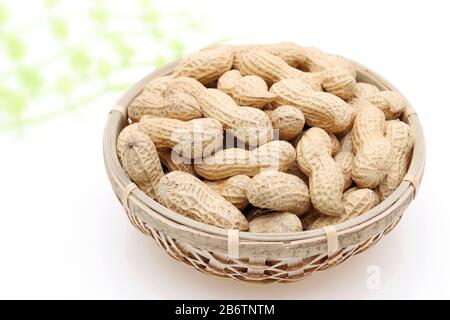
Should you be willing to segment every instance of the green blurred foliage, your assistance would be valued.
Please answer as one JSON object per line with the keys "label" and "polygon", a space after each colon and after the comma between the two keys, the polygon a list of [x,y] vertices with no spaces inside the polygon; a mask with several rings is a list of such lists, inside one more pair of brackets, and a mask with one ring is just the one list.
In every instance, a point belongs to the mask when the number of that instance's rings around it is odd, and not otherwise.
{"label": "green blurred foliage", "polygon": [[0,24],[4,24],[8,19],[9,17],[9,13],[5,5],[1,4],[0,5]]}
{"label": "green blurred foliage", "polygon": [[49,20],[49,24],[52,32],[55,37],[60,40],[67,38],[69,34],[69,26],[67,22],[60,18],[54,17],[53,17]]}
{"label": "green blurred foliage", "polygon": [[59,4],[60,1],[58,0],[43,0],[44,5],[49,8],[52,8]]}
{"label": "green blurred foliage", "polygon": [[11,115],[16,119],[24,112],[26,108],[27,100],[26,96],[20,93],[7,88],[0,87],[0,104],[5,112],[9,113]]}
{"label": "green blurred foliage", "polygon": [[70,63],[74,70],[77,71],[81,71],[81,72],[85,71],[90,67],[91,63],[91,59],[86,49],[82,48],[79,48],[70,54]]}
{"label": "green blurred foliage", "polygon": [[32,94],[37,94],[37,93],[42,86],[43,84],[43,80],[41,75],[40,74],[38,69],[31,67],[22,66],[18,68],[17,72],[17,76],[20,82],[22,87]]}
{"label": "green blurred foliage", "polygon": [[[123,30],[115,30],[110,28],[117,21],[123,22],[124,17],[106,0],[85,0],[89,7],[79,13],[93,25],[92,38],[73,44],[72,37],[76,38],[79,19],[70,19],[73,12],[62,15],[55,13],[71,0],[41,0],[40,4],[44,9],[44,15],[36,16],[36,23],[30,23],[26,20],[20,21],[20,11],[14,10],[15,16],[11,16],[12,8],[11,2],[0,0],[0,57],[5,56],[7,61],[0,61],[6,70],[0,70],[0,114],[9,116],[10,122],[0,122],[0,130],[34,122],[31,115],[39,114],[38,119],[47,119],[46,114],[62,114],[56,110],[41,114],[37,108],[31,113],[27,112],[30,107],[39,108],[39,100],[55,94],[61,97],[61,102],[55,107],[65,111],[77,108],[111,90],[125,91],[136,79],[123,79],[123,83],[112,83],[115,74],[121,70],[135,66],[142,66],[143,62],[135,59],[140,48],[136,48],[128,39],[131,31]],[[194,19],[191,13],[179,10],[173,14],[160,11],[153,0],[138,0],[139,8],[132,23],[140,29],[130,35],[142,37],[141,41],[154,44],[159,50],[148,52],[147,57],[148,67],[159,67],[182,55],[186,49],[186,43],[172,30],[168,30],[163,22],[169,19],[175,19],[184,26],[183,31],[201,31],[201,23]],[[88,81],[96,81],[104,84],[104,89],[96,85],[97,91],[85,97],[72,97],[78,88]],[[44,37],[50,34],[53,38],[52,49],[29,44],[30,37],[36,37],[36,32]],[[97,42],[106,44],[110,49],[108,59],[102,59],[97,52],[93,52],[90,45]],[[33,28],[19,28],[14,24],[8,25],[13,18]],[[46,55],[41,60],[35,59],[36,52]],[[47,69],[56,71],[49,76]],[[33,30],[33,36],[28,32]]]}
{"label": "green blurred foliage", "polygon": [[26,55],[27,49],[24,43],[18,36],[11,34],[6,34],[2,35],[2,40],[8,55],[12,61],[17,61],[21,59]]}

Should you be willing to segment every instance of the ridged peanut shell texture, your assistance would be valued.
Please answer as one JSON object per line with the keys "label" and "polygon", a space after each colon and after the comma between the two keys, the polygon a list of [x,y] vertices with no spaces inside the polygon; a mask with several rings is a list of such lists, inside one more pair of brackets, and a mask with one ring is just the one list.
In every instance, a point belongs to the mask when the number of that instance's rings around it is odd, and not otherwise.
{"label": "ridged peanut shell texture", "polygon": [[276,211],[287,211],[299,215],[307,212],[310,207],[310,197],[308,187],[299,177],[282,172],[274,171],[266,171],[268,172],[263,172],[253,177],[247,187],[247,196],[250,203],[255,207],[270,209]]}
{"label": "ridged peanut shell texture", "polygon": [[379,197],[373,190],[365,188],[363,189],[356,188],[352,188],[344,193],[342,201],[345,210],[345,214],[338,216],[329,216],[323,215],[312,221],[308,228],[310,230],[321,228],[332,225],[338,224],[350,219],[358,216],[368,211],[374,207],[379,203]]}
{"label": "ridged peanut shell texture", "polygon": [[260,233],[282,233],[297,232],[302,231],[302,223],[298,216],[292,213],[288,212],[275,212],[262,215],[253,219],[249,222],[250,228],[249,232]]}
{"label": "ridged peanut shell texture", "polygon": [[161,162],[169,171],[183,171],[195,176],[196,176],[192,163],[191,159],[181,158],[176,152],[172,152],[172,150],[158,150],[158,154]]}
{"label": "ridged peanut shell texture", "polygon": [[153,79],[144,86],[143,91],[146,91],[151,92],[160,96],[163,96],[167,88],[168,83],[173,79],[173,75],[167,75],[169,76],[164,76]]}
{"label": "ridged peanut shell texture", "polygon": [[182,76],[180,77],[174,78],[167,82],[166,90],[164,91],[163,95],[166,97],[176,94],[181,93],[189,95],[196,99],[206,89],[203,84],[196,80],[192,78]]}
{"label": "ridged peanut shell texture", "polygon": [[285,140],[289,141],[294,139],[300,134],[303,129],[305,122],[305,118],[302,112],[297,108],[293,106],[284,105],[280,106],[273,110],[267,110],[265,111],[271,121],[276,136],[277,132],[279,140]]}
{"label": "ridged peanut shell texture", "polygon": [[138,123],[133,123],[123,128],[118,137],[116,145],[117,152],[118,158],[121,162],[123,152],[127,147],[129,142],[130,136],[131,135],[133,131],[142,131],[140,128]]}
{"label": "ridged peanut shell texture", "polygon": [[367,83],[362,82],[358,82],[356,85],[355,91],[354,93],[355,97],[363,97],[374,94],[375,94],[381,91],[380,90],[377,86]]}
{"label": "ridged peanut shell texture", "polygon": [[196,99],[190,95],[183,93],[177,93],[164,98],[150,91],[143,90],[128,106],[128,114],[133,122],[137,122],[145,115],[157,117],[178,119],[179,120],[190,120],[202,117],[202,113],[199,105]]}
{"label": "ridged peanut shell texture", "polygon": [[339,149],[337,153],[334,157],[335,160],[341,168],[343,173],[344,179],[344,190],[348,189],[351,185],[353,181],[352,178],[352,169],[354,157],[353,151],[352,138],[352,133],[350,132],[341,139]]}
{"label": "ridged peanut shell texture", "polygon": [[274,101],[274,106],[287,105],[292,105],[298,107],[305,117],[306,122],[309,126],[321,128],[331,133],[340,132],[348,128],[352,121],[353,112],[346,102],[331,94],[323,92],[317,92],[312,90],[304,84],[301,80],[295,79],[288,79],[277,82],[269,90],[278,96]]}
{"label": "ridged peanut shell texture", "polygon": [[305,132],[297,145],[297,161],[300,167],[309,177],[309,186],[311,202],[316,209],[322,213],[328,215],[344,215],[344,209],[341,200],[344,188],[344,178],[341,168],[331,156],[331,143],[330,138],[324,130],[315,127],[309,129]]}
{"label": "ridged peanut shell texture", "polygon": [[321,79],[321,85],[324,91],[335,95],[344,100],[348,100],[353,96],[356,89],[356,81],[352,73],[349,72],[348,69],[341,67],[335,67],[337,68],[327,69],[318,74]]}
{"label": "ridged peanut shell texture", "polygon": [[365,188],[374,188],[378,186],[385,177],[389,168],[392,163],[391,144],[389,140],[384,137],[385,123],[385,116],[381,110],[369,103],[360,106],[357,112],[352,130],[353,144],[355,155],[352,168],[352,179],[356,182],[358,186]]}
{"label": "ridged peanut shell texture", "polygon": [[254,107],[260,109],[273,101],[276,97],[276,95],[268,91],[268,87],[265,81],[261,78],[253,75],[254,76],[245,76],[238,80],[232,91],[232,96],[235,101],[238,105]]}
{"label": "ridged peanut shell texture", "polygon": [[282,59],[264,50],[257,49],[246,51],[240,57],[239,69],[243,75],[255,75],[260,77],[266,81],[270,85],[284,79],[290,79],[294,78],[297,79],[314,90],[322,91],[322,88],[320,82],[317,78],[312,75],[291,67]]}
{"label": "ridged peanut shell texture", "polygon": [[387,122],[386,127],[386,137],[390,142],[392,146],[392,155],[393,161],[387,172],[385,179],[381,183],[379,187],[381,198],[383,200],[389,196],[400,184],[408,169],[409,157],[413,149],[414,141],[413,133],[411,127],[407,124],[398,120],[392,120]]}
{"label": "ridged peanut shell texture", "polygon": [[223,128],[219,121],[213,119],[207,118],[196,119],[188,121],[182,121],[174,119],[164,118],[156,118],[144,116],[139,123],[140,127],[152,140],[158,149],[173,149],[182,157],[195,159],[212,154],[222,146],[223,138]]}
{"label": "ridged peanut shell texture", "polygon": [[238,175],[222,180],[212,181],[204,180],[205,184],[223,197],[228,201],[241,210],[245,208],[249,203],[246,192],[247,186],[251,179],[250,177],[243,175]]}
{"label": "ridged peanut shell texture", "polygon": [[198,98],[204,116],[218,120],[222,124],[224,129],[230,129],[235,136],[240,140],[250,145],[257,146],[266,143],[272,139],[273,129],[269,118],[263,111],[255,108],[238,106],[231,97],[217,89],[207,89]]}
{"label": "ridged peanut shell texture", "polygon": [[209,50],[205,50],[186,56],[176,67],[173,74],[176,77],[184,76],[193,78],[204,84],[206,84],[219,79],[222,74],[231,69],[233,61],[233,52],[228,47],[221,47]]}
{"label": "ridged peanut shell texture", "polygon": [[397,92],[393,91],[381,91],[364,97],[367,100],[376,106],[381,110],[382,110],[385,115],[386,119],[390,120],[398,118],[403,112],[407,106],[407,102],[403,96]]}
{"label": "ridged peanut shell texture", "polygon": [[217,84],[217,88],[221,91],[230,95],[232,94],[234,88],[239,80],[243,77],[240,72],[239,70],[230,70],[224,73],[218,80]]}
{"label": "ridged peanut shell texture", "polygon": [[159,180],[164,174],[155,146],[149,137],[144,133],[138,130],[133,129],[129,131],[122,130],[123,134],[119,134],[119,140],[122,140],[125,147],[121,155],[121,162],[124,169],[128,176],[137,184],[139,188],[151,198],[155,198],[155,187]]}
{"label": "ridged peanut shell texture", "polygon": [[268,91],[268,87],[265,81],[261,78],[257,76],[245,76],[244,78],[238,70],[231,70],[224,73],[219,79],[217,85],[217,89],[232,96],[234,100],[238,105],[254,107],[260,109],[273,101],[276,96]]}
{"label": "ridged peanut shell texture", "polygon": [[187,173],[179,171],[173,171],[163,176],[160,180],[156,187],[156,199],[162,205],[182,215],[197,221],[216,226],[228,229],[248,230],[249,225],[243,214],[234,206],[200,180]]}
{"label": "ridged peanut shell texture", "polygon": [[285,141],[272,141],[257,148],[251,151],[239,148],[233,148],[221,150],[209,157],[205,158],[202,162],[193,164],[198,175],[209,180],[218,180],[237,175],[241,175],[254,176],[264,170],[285,171],[294,163],[296,155],[292,145]]}

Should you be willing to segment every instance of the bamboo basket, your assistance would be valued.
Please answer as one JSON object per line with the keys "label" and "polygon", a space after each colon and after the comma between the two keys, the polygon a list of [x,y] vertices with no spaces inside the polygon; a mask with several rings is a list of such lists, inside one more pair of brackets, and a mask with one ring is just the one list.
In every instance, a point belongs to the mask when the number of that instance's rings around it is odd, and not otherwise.
{"label": "bamboo basket", "polygon": [[[164,207],[140,191],[124,172],[116,155],[116,141],[119,134],[128,121],[126,110],[130,102],[138,95],[145,84],[154,78],[171,73],[179,61],[175,61],[153,72],[130,88],[119,100],[109,114],[104,132],[103,147],[105,166],[114,192],[122,204],[127,215],[133,226],[143,233],[153,238],[161,249],[171,257],[204,273],[231,278],[242,281],[262,283],[289,282],[301,280],[318,271],[324,270],[338,265],[355,254],[361,253],[375,244],[397,225],[404,212],[417,193],[423,174],[425,162],[425,144],[422,130],[417,114],[412,107],[408,107],[403,116],[403,120],[412,126],[415,140],[412,158],[407,174],[398,188],[385,200],[365,214],[339,224],[321,229],[294,233],[276,234],[262,234],[223,229],[192,220]],[[354,63],[357,70],[357,80],[373,84],[381,89],[396,90],[394,86],[380,76],[360,64]]]}

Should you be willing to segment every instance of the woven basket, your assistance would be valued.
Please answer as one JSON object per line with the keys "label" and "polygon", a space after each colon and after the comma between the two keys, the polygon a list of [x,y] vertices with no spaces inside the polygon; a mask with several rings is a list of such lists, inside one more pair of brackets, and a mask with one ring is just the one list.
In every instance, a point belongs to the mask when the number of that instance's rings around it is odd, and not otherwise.
{"label": "woven basket", "polygon": [[[416,194],[423,174],[425,161],[425,145],[422,129],[414,109],[408,107],[402,119],[413,127],[415,142],[411,164],[403,182],[390,196],[373,209],[362,215],[342,223],[321,229],[285,234],[260,234],[224,229],[194,221],[164,207],[147,196],[135,186],[125,173],[116,155],[116,142],[118,135],[127,122],[126,109],[129,104],[147,82],[157,77],[170,74],[178,62],[173,62],[155,71],[136,84],[125,93],[109,114],[104,134],[103,148],[106,170],[115,193],[121,202],[130,221],[138,230],[154,239],[160,248],[173,258],[204,273],[233,278],[237,280],[262,283],[289,282],[303,279],[315,272],[336,266],[355,254],[362,252],[372,246],[397,225],[404,212]],[[373,84],[382,89],[397,90],[388,81],[361,65],[355,63],[357,70],[357,80]]]}

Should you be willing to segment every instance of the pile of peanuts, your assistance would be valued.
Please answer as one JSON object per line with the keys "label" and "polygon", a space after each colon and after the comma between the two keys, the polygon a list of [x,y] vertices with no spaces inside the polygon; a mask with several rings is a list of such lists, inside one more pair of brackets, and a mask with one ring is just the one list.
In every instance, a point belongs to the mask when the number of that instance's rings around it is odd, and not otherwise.
{"label": "pile of peanuts", "polygon": [[164,206],[180,214],[200,222],[228,229],[237,229],[260,233],[282,233],[316,229],[340,223],[365,213],[390,195],[400,184],[407,170],[414,143],[411,127],[399,119],[408,104],[398,92],[381,90],[372,84],[357,82],[354,65],[342,57],[325,53],[315,48],[304,47],[288,42],[263,45],[217,45],[205,48],[182,59],[172,74],[154,79],[147,84],[128,106],[129,125],[122,130],[117,141],[118,157],[125,171],[144,193]]}

